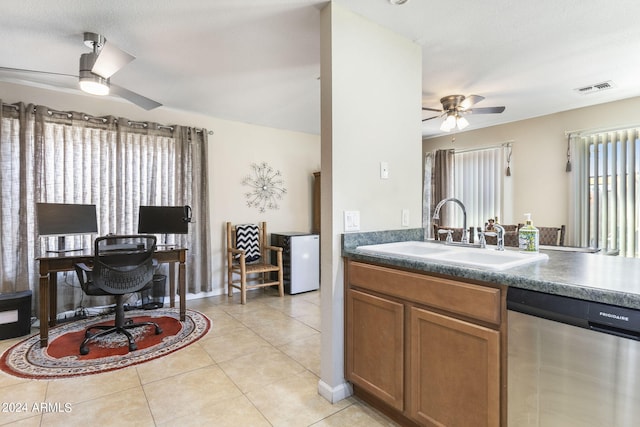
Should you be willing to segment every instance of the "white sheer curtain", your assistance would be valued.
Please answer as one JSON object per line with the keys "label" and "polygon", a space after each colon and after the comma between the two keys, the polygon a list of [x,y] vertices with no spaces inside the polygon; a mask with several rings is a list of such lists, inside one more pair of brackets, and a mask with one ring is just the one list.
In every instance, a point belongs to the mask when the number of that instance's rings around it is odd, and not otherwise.
{"label": "white sheer curtain", "polygon": [[[192,205],[194,220],[187,235],[168,235],[168,242],[187,247],[187,275],[189,292],[209,291],[211,286],[211,272],[209,256],[206,172],[207,131],[179,126],[163,126],[153,123],[136,123],[123,118],[106,117],[98,118],[75,112],[55,112],[46,107],[20,104],[4,105],[0,119],[0,183],[3,187],[0,202],[1,263],[0,268],[1,292],[9,292],[30,289],[37,293],[37,256],[56,244],[53,238],[38,237],[35,225],[35,202],[96,204],[99,234],[115,233],[126,234],[137,232],[138,206],[143,205]],[[59,310],[74,309],[85,298],[77,288],[74,274],[68,273],[60,281]],[[91,248],[92,236],[72,237],[73,246]]]}
{"label": "white sheer curtain", "polygon": [[33,286],[37,277],[35,258],[35,230],[33,210],[28,215],[28,206],[34,205],[34,180],[29,178],[35,164],[33,139],[34,115],[26,112],[30,107],[23,105],[5,106],[0,103],[0,165],[0,293],[5,293],[28,290],[38,290]]}
{"label": "white sheer curtain", "polygon": [[640,189],[640,130],[636,128],[594,133],[572,137],[572,181],[571,195],[574,207],[572,206],[569,238],[573,244],[598,248],[609,254],[617,254],[627,257],[639,257],[640,243],[638,233],[640,225],[640,205],[638,201]]}

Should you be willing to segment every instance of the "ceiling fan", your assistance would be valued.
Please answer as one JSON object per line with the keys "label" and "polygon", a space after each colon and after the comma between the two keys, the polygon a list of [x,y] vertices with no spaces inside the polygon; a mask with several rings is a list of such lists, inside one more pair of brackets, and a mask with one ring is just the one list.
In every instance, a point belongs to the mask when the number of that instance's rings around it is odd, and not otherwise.
{"label": "ceiling fan", "polygon": [[424,107],[421,109],[441,113],[437,115],[423,119],[423,122],[436,118],[445,117],[440,129],[443,131],[448,132],[456,127],[461,130],[467,127],[469,122],[462,116],[468,114],[486,114],[501,113],[505,110],[505,106],[496,107],[470,108],[475,104],[483,100],[484,97],[477,95],[470,95],[466,97],[462,95],[450,95],[439,99],[442,105],[442,109],[437,109]]}
{"label": "ceiling fan", "polygon": [[27,76],[24,80],[56,86],[73,87],[60,81],[59,78],[73,78],[77,80],[82,91],[96,95],[105,95],[112,94],[127,100],[140,107],[149,110],[156,108],[162,104],[110,82],[110,78],[123,67],[136,58],[107,41],[105,37],[96,33],[84,32],[84,44],[93,50],[89,53],[85,53],[80,56],[78,75],[16,68],[0,67],[0,72],[7,72]]}

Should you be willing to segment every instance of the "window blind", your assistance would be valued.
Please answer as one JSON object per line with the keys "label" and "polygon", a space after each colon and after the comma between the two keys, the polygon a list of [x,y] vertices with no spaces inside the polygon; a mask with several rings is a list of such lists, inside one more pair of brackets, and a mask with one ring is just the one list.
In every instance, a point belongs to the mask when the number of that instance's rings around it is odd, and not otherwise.
{"label": "window blind", "polygon": [[638,257],[638,231],[640,216],[638,200],[640,159],[640,134],[638,129],[623,130],[598,133],[581,137],[587,162],[588,197],[587,220],[587,239],[589,246],[601,249],[610,254],[619,254],[626,257]]}
{"label": "window blind", "polygon": [[[505,162],[505,147],[498,147],[478,150],[455,152],[455,185],[454,196],[463,202],[467,210],[467,225],[472,226],[483,226],[488,219],[497,217],[502,221],[503,207],[503,197]],[[462,213],[458,210],[454,210],[455,224],[462,224]]]}

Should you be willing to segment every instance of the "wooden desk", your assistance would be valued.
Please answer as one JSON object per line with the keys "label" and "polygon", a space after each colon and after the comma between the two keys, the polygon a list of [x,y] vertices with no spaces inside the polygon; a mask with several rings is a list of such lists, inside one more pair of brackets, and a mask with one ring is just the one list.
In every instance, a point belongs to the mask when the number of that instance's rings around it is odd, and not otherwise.
{"label": "wooden desk", "polygon": [[[39,309],[40,331],[40,345],[45,348],[48,344],[48,336],[49,328],[56,325],[57,311],[57,272],[74,271],[76,263],[85,263],[90,266],[93,261],[93,255],[88,252],[70,252],[61,254],[51,254],[37,258],[39,262]],[[187,248],[170,247],[166,248],[162,247],[154,252],[154,257],[160,263],[169,263],[169,278],[170,288],[169,292],[170,302],[170,307],[175,307],[176,284],[175,277],[175,264],[178,263],[178,289],[180,300],[180,320],[185,321],[186,305],[186,270],[185,265]]]}

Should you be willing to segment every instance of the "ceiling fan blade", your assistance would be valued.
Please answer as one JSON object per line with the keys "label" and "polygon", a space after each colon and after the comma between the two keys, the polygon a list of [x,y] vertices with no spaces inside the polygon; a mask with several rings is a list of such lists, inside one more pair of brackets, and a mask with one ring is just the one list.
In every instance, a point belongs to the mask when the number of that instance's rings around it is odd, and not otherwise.
{"label": "ceiling fan blade", "polygon": [[469,108],[473,105],[485,99],[484,97],[477,95],[470,95],[466,97],[465,97],[463,101],[459,105],[462,110],[465,110]]}
{"label": "ceiling fan blade", "polygon": [[77,78],[79,76],[70,74],[53,72],[42,71],[36,70],[24,69],[5,67],[0,66],[0,71],[4,72],[4,71],[13,73],[24,74],[32,74],[43,75],[58,76],[73,77]]}
{"label": "ceiling fan blade", "polygon": [[63,73],[39,71],[39,70],[22,69],[7,67],[0,67],[0,81],[4,81],[23,85],[40,87],[48,89],[78,90],[77,82],[79,80],[77,75]]}
{"label": "ceiling fan blade", "polygon": [[[43,85],[49,88],[56,88],[76,90],[80,90],[78,86],[78,76],[73,74],[60,73],[26,69],[22,69],[0,66],[0,81],[12,81],[20,84],[35,85]],[[162,104],[119,86],[112,83],[110,83],[111,94],[118,96],[135,104],[146,110],[150,110],[161,106]]]}
{"label": "ceiling fan blade", "polygon": [[483,114],[502,113],[505,109],[504,105],[499,107],[492,107],[476,108],[467,110],[466,113],[473,114]]}
{"label": "ceiling fan blade", "polygon": [[129,54],[108,41],[106,41],[99,54],[91,70],[91,72],[105,78],[109,78],[127,64],[135,59],[135,56]]}
{"label": "ceiling fan blade", "polygon": [[422,118],[422,122],[423,122],[434,119],[442,117],[447,114],[447,113],[441,110],[435,110],[441,113],[437,115],[423,119]]}
{"label": "ceiling fan blade", "polygon": [[422,107],[422,110],[438,112],[442,113],[442,109],[438,109],[425,107]]}
{"label": "ceiling fan blade", "polygon": [[113,83],[110,85],[111,93],[121,97],[133,103],[146,110],[151,110],[158,107],[162,106],[162,104],[136,93],[124,88],[120,86],[114,85]]}

